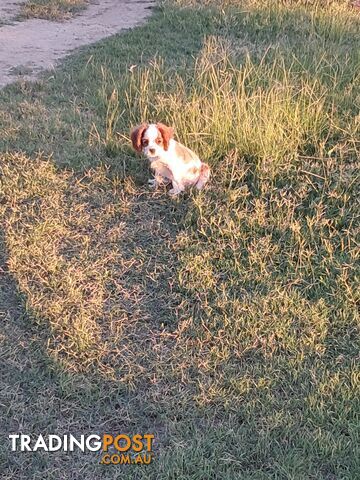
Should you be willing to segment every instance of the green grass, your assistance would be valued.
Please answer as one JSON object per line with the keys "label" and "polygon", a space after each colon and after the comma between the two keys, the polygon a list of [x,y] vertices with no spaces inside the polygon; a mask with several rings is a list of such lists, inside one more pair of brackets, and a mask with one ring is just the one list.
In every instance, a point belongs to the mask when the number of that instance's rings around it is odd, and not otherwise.
{"label": "green grass", "polygon": [[86,7],[88,3],[88,0],[28,0],[21,6],[20,15],[21,18],[38,18],[55,21],[66,20],[78,13]]}
{"label": "green grass", "polygon": [[[5,327],[0,338],[2,432],[59,433],[154,432],[156,439],[154,463],[147,467],[100,467],[96,455],[15,454],[9,451],[7,438],[1,441],[0,459],[4,478],[41,478],[222,479],[354,479],[359,477],[359,369],[358,304],[359,80],[359,17],[345,2],[206,2],[181,0],[159,7],[147,25],[92,46],[67,61],[56,74],[44,75],[36,84],[20,83],[1,91],[1,194],[3,279],[0,283],[0,313]],[[200,193],[190,192],[173,201],[162,191],[151,193],[146,189],[147,163],[132,152],[129,143],[129,128],[145,119],[174,124],[178,138],[201,155],[214,171],[209,187]]]}

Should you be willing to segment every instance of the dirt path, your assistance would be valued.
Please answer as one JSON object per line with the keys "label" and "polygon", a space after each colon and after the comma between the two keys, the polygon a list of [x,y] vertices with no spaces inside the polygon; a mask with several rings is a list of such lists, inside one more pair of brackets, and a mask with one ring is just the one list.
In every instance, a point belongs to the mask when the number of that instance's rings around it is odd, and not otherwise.
{"label": "dirt path", "polygon": [[[92,43],[138,24],[151,14],[151,8],[154,4],[154,0],[98,0],[97,4],[92,4],[81,14],[72,19],[62,23],[58,23],[37,19],[33,19],[8,25],[0,26],[0,88],[21,78],[34,79],[40,70],[54,68],[57,61],[78,47]],[[11,19],[12,11],[16,16],[19,6],[20,0],[1,0],[0,13],[0,19]]]}
{"label": "dirt path", "polygon": [[2,22],[3,23],[11,21],[18,13],[19,12],[21,3],[24,3],[25,0],[1,0],[0,9],[0,26]]}

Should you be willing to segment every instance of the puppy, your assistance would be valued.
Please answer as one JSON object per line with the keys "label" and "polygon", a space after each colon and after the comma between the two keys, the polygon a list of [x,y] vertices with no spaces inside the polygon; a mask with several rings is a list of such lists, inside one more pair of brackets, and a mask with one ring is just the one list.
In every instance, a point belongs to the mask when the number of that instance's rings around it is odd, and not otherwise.
{"label": "puppy", "polygon": [[199,190],[204,187],[210,176],[210,170],[208,165],[202,162],[195,153],[180,143],[173,139],[173,128],[167,126],[161,123],[153,124],[144,123],[131,131],[131,138],[132,144],[135,150],[142,153],[147,156],[151,168],[154,172],[154,178],[149,180],[149,184],[154,188],[162,184],[172,183],[172,189],[168,191],[170,195],[177,195],[189,186],[194,186]]}

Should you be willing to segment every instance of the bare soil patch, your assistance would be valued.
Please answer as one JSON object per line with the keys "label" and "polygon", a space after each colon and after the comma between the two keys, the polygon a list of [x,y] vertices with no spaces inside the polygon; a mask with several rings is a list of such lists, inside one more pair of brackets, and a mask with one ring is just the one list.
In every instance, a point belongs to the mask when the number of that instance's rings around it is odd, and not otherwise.
{"label": "bare soil patch", "polygon": [[2,0],[0,6],[0,25],[4,23],[6,23],[14,19],[20,11],[21,7],[25,0]]}

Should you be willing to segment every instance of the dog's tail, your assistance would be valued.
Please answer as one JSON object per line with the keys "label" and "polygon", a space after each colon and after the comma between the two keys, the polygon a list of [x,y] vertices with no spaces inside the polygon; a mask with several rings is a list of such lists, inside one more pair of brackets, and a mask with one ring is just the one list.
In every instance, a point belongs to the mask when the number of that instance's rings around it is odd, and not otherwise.
{"label": "dog's tail", "polygon": [[210,177],[210,169],[208,165],[204,163],[201,163],[200,174],[197,182],[195,185],[198,190],[199,190],[203,189]]}

